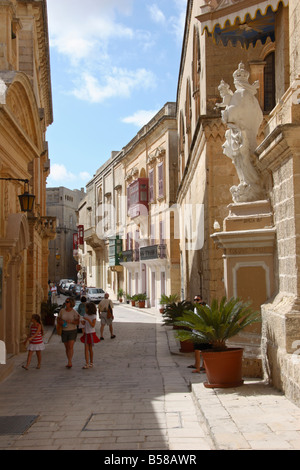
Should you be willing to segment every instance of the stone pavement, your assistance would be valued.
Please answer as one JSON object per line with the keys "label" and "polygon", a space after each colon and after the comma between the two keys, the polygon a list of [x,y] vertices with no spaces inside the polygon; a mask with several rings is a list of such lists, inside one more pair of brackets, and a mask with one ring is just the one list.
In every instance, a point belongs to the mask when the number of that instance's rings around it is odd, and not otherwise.
{"label": "stone pavement", "polygon": [[[300,408],[287,399],[282,393],[258,379],[244,379],[244,386],[228,389],[209,389],[204,387],[203,383],[206,379],[206,375],[202,373],[196,382],[195,375],[199,377],[199,374],[190,374],[190,381],[191,393],[199,409],[209,435],[216,450],[300,450]],[[173,334],[169,330],[168,335],[171,352],[175,362],[180,369],[181,375],[188,381],[187,365],[192,364],[188,354],[180,354],[176,352],[177,347]]]}
{"label": "stone pavement", "polygon": [[[194,374],[187,366],[193,363],[193,353],[181,354],[172,329],[161,326],[161,315],[151,309],[138,309],[125,305],[115,307],[115,339],[111,340],[107,329],[104,341],[94,347],[95,357],[93,369],[84,370],[83,344],[77,339],[72,370],[66,370],[64,349],[59,337],[50,330],[46,336],[47,345],[43,355],[43,364],[40,370],[35,369],[35,357],[29,371],[22,370],[21,365],[26,359],[26,354],[19,355],[15,360],[15,371],[0,384],[0,449],[57,450],[87,450],[126,451],[130,450],[185,451],[217,450],[280,449],[293,450],[300,449],[300,410],[279,392],[259,381],[246,380],[244,385],[235,389],[207,389],[202,385],[206,374]],[[1,426],[1,419],[8,417],[31,419],[32,421],[26,430],[22,432],[22,423],[14,434],[8,434]]]}

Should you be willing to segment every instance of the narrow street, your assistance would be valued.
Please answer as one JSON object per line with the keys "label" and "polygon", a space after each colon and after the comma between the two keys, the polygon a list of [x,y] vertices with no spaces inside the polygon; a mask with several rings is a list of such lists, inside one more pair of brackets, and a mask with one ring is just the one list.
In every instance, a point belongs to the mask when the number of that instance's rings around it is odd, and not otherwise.
{"label": "narrow street", "polygon": [[[116,338],[111,340],[108,328],[104,332],[105,339],[94,347],[94,367],[84,371],[84,347],[78,336],[76,344],[72,370],[65,369],[66,361],[64,347],[59,336],[53,334],[43,353],[43,361],[41,370],[36,370],[36,359],[34,356],[30,368],[27,372],[20,366],[26,360],[26,353],[19,358],[13,374],[0,385],[0,416],[17,416],[33,422],[23,434],[0,434],[0,449],[57,450],[185,450],[211,450],[212,446],[193,401],[188,382],[183,376],[170,354],[165,328],[157,321],[158,316],[125,306],[119,305],[115,307],[114,331]],[[192,375],[185,365],[186,374]],[[99,335],[99,322],[97,322],[97,334]]]}

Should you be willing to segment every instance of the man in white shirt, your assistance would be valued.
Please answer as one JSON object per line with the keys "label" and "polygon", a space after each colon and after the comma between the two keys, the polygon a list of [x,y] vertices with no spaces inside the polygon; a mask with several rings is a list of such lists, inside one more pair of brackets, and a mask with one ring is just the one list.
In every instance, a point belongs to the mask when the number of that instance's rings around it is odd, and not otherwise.
{"label": "man in white shirt", "polygon": [[113,332],[113,329],[112,322],[114,318],[113,313],[113,304],[111,300],[109,298],[109,294],[105,293],[104,299],[100,302],[98,306],[99,316],[101,321],[100,334],[100,340],[104,340],[103,334],[105,325],[109,326],[110,333],[111,335],[111,339],[115,338],[115,336]]}

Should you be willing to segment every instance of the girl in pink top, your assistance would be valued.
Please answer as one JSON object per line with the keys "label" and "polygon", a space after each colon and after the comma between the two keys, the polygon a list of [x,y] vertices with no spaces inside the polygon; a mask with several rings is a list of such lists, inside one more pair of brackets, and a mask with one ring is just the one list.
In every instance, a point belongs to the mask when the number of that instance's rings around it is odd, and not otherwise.
{"label": "girl in pink top", "polygon": [[36,352],[38,364],[37,365],[37,369],[40,369],[41,363],[41,351],[45,349],[45,346],[43,340],[43,328],[40,316],[36,314],[32,316],[30,328],[30,333],[24,343],[25,345],[29,340],[29,344],[27,348],[28,354],[26,366],[22,365],[25,370],[28,370],[32,357],[33,353]]}

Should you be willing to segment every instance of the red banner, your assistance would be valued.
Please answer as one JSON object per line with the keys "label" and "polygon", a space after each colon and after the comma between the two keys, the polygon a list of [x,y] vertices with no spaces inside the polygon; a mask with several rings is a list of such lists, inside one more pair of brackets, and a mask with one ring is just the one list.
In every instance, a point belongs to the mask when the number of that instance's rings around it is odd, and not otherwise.
{"label": "red banner", "polygon": [[73,250],[78,250],[78,233],[74,233],[73,236]]}
{"label": "red banner", "polygon": [[83,225],[79,225],[78,228],[78,243],[79,245],[83,245],[84,243],[84,227]]}

